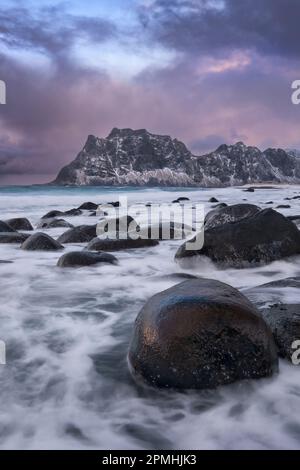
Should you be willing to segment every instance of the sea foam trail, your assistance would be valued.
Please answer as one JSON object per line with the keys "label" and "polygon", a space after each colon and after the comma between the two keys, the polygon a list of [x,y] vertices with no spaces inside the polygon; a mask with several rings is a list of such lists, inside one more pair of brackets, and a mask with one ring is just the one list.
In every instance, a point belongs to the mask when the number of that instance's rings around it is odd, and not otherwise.
{"label": "sea foam trail", "polygon": [[[174,261],[174,255],[181,241],[164,241],[158,247],[118,252],[119,266],[105,265],[77,270],[62,270],[55,267],[59,253],[26,252],[13,245],[0,245],[0,259],[10,260],[14,263],[0,265],[1,286],[0,337],[7,344],[7,366],[0,366],[0,447],[4,449],[84,449],[88,448],[115,449],[168,449],[172,448],[209,449],[234,449],[299,448],[300,436],[300,369],[281,360],[280,374],[270,379],[224,387],[216,391],[179,393],[140,389],[134,384],[127,370],[126,355],[134,320],[141,307],[150,296],[179,282],[166,275],[183,271]],[[275,207],[300,191],[300,187],[291,186],[273,190],[258,190],[254,193],[245,193],[239,188],[200,190],[108,190],[96,188],[65,189],[47,188],[13,188],[0,190],[0,206],[1,220],[25,215],[35,225],[42,215],[53,209],[64,210],[79,206],[84,201],[106,202],[117,200],[120,194],[127,194],[130,202],[170,202],[180,196],[188,196],[192,201],[206,203],[206,211],[212,206],[207,202],[212,196],[229,204],[247,201],[263,207],[271,207],[265,203],[272,200]],[[300,275],[299,257],[275,262],[263,267],[240,270],[218,268],[206,259],[189,273],[223,281],[243,290],[283,278]],[[263,294],[266,304],[274,298],[292,303],[300,300],[296,289],[284,290],[277,289]],[[94,223],[94,219],[86,215],[67,219],[76,225]],[[298,201],[291,201],[291,209],[281,210],[286,216],[300,213]],[[54,229],[48,232],[56,237],[66,229]],[[82,249],[84,245],[66,246],[66,251]]]}

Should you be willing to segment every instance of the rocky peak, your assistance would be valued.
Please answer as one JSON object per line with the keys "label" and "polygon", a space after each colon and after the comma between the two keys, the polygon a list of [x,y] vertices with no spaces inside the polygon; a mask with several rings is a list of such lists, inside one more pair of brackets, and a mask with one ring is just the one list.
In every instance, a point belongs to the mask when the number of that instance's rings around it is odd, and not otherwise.
{"label": "rocky peak", "polygon": [[182,186],[226,186],[260,182],[300,182],[300,159],[280,149],[268,149],[263,153],[256,147],[247,146],[242,142],[238,142],[233,145],[222,144],[213,152],[200,156],[193,155],[182,142],[169,136],[152,134],[145,129],[113,128],[107,138],[99,138],[93,135],[89,135],[83,150],[79,153],[75,160],[61,170],[54,184],[95,185]]}

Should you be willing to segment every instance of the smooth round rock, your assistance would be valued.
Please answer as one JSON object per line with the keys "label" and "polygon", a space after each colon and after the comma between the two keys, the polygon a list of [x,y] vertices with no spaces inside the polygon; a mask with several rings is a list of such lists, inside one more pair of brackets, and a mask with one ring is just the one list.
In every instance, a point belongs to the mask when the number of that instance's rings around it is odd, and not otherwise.
{"label": "smooth round rock", "polygon": [[28,219],[26,218],[13,218],[5,221],[13,230],[17,230],[33,231],[34,229],[32,225]]}
{"label": "smooth round rock", "polygon": [[44,233],[38,232],[28,237],[26,241],[21,245],[21,249],[28,251],[57,251],[63,249],[63,246],[57,241],[48,235]]}
{"label": "smooth round rock", "polygon": [[48,229],[55,228],[73,228],[74,226],[70,223],[66,221],[63,219],[52,219],[46,220],[48,219],[44,219],[38,224],[38,228]]}
{"label": "smooth round rock", "polygon": [[277,351],[271,331],[259,313],[249,300],[233,287],[214,280],[204,279],[186,281],[154,296],[146,303],[136,319],[133,336],[130,344],[128,358],[131,371],[136,379],[153,386],[180,389],[203,389],[212,388],[244,379],[256,379],[269,376],[277,369],[278,362]]}
{"label": "smooth round rock", "polygon": [[237,222],[244,219],[252,216],[256,214],[261,210],[258,206],[250,204],[238,204],[225,207],[219,207],[209,212],[208,213],[205,218],[205,229],[212,228],[228,223]]}
{"label": "smooth round rock", "polygon": [[238,268],[251,267],[272,262],[282,258],[300,254],[300,232],[294,223],[279,213],[271,209],[264,209],[253,215],[231,223],[227,223],[210,228],[205,225],[204,240],[204,244],[201,249],[195,248],[185,243],[179,248],[176,254],[176,259],[181,263],[185,264],[184,260],[198,255],[202,255],[208,257],[213,261],[221,265]]}
{"label": "smooth round rock", "polygon": [[87,243],[91,241],[97,235],[96,232],[96,225],[81,225],[83,226],[78,226],[70,229],[65,232],[58,238],[58,242],[63,244],[70,243]]}
{"label": "smooth round rock", "polygon": [[101,239],[96,237],[87,245],[86,249],[89,251],[118,251],[122,250],[143,248],[156,246],[160,243],[155,240],[149,240],[141,239],[133,240],[129,238],[127,239]]}
{"label": "smooth round rock", "polygon": [[71,252],[67,253],[60,257],[58,261],[57,266],[62,267],[81,267],[95,265],[100,263],[117,264],[117,260],[114,256],[107,253],[98,253],[83,251],[79,251],[75,252]]}
{"label": "smooth round rock", "polygon": [[64,212],[63,212],[59,210],[53,210],[51,211],[50,211],[41,217],[41,219],[52,219],[56,217],[60,217],[64,215]]}

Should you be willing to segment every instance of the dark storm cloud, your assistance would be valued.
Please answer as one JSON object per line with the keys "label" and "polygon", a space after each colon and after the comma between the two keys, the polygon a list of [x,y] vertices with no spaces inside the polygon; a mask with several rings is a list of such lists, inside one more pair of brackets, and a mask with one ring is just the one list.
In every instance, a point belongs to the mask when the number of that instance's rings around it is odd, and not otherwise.
{"label": "dark storm cloud", "polygon": [[141,7],[140,16],[141,20],[146,29],[152,33],[152,37],[170,47],[192,53],[209,53],[236,48],[253,49],[263,54],[274,54],[293,57],[298,57],[300,53],[300,30],[299,26],[300,10],[300,0],[261,0],[257,1],[251,0],[177,0],[173,1],[165,0],[157,0],[148,6]]}
{"label": "dark storm cloud", "polygon": [[62,5],[54,7],[48,7],[33,11],[23,7],[6,8],[0,7],[0,43],[4,44],[9,47],[35,50],[51,56],[55,58],[64,53],[68,53],[70,49],[79,38],[86,39],[94,43],[101,42],[117,33],[115,27],[112,23],[101,18],[95,18],[80,16],[75,16],[68,13]]}
{"label": "dark storm cloud", "polygon": [[[34,11],[0,8],[0,42],[6,46],[0,50],[0,75],[7,85],[7,105],[0,107],[0,183],[18,181],[24,176],[24,181],[38,181],[38,175],[48,175],[43,181],[53,179],[61,166],[73,159],[82,147],[89,133],[105,137],[113,127],[146,128],[154,133],[168,134],[184,141],[197,155],[212,150],[224,142],[229,143],[241,140],[248,144],[264,148],[269,146],[300,147],[299,127],[300,107],[291,105],[291,82],[299,77],[299,60],[300,38],[295,22],[300,16],[300,1],[288,0],[227,0],[221,9],[217,0],[197,1],[157,1],[142,12],[145,28],[142,37],[138,26],[134,32],[135,41],[133,49],[129,50],[125,67],[130,67],[135,58],[134,48],[142,44],[146,52],[154,47],[156,41],[179,52],[167,66],[150,68],[129,80],[107,70],[94,69],[84,63],[74,54],[73,47],[81,38],[96,46],[101,61],[101,42],[112,38],[115,43],[128,41],[128,35],[104,19],[72,15],[61,7]],[[29,60],[36,52],[45,58],[41,63]],[[122,54],[116,55],[115,64],[122,63]]]}

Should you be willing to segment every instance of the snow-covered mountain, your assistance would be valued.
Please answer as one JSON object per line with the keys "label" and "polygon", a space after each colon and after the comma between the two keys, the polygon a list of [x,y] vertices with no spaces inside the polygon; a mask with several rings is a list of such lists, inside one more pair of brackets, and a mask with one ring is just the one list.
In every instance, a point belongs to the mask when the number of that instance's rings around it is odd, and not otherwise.
{"label": "snow-covered mountain", "polygon": [[241,141],[234,145],[222,145],[212,153],[200,156],[193,155],[182,142],[167,136],[152,134],[145,130],[120,129],[114,128],[107,138],[100,138],[90,135],[83,149],[73,162],[61,169],[53,184],[62,185],[126,185],[149,186],[197,186],[210,187],[238,185],[250,183],[269,182],[300,182],[300,159],[280,149],[268,149],[262,153],[257,147],[247,147]]}

